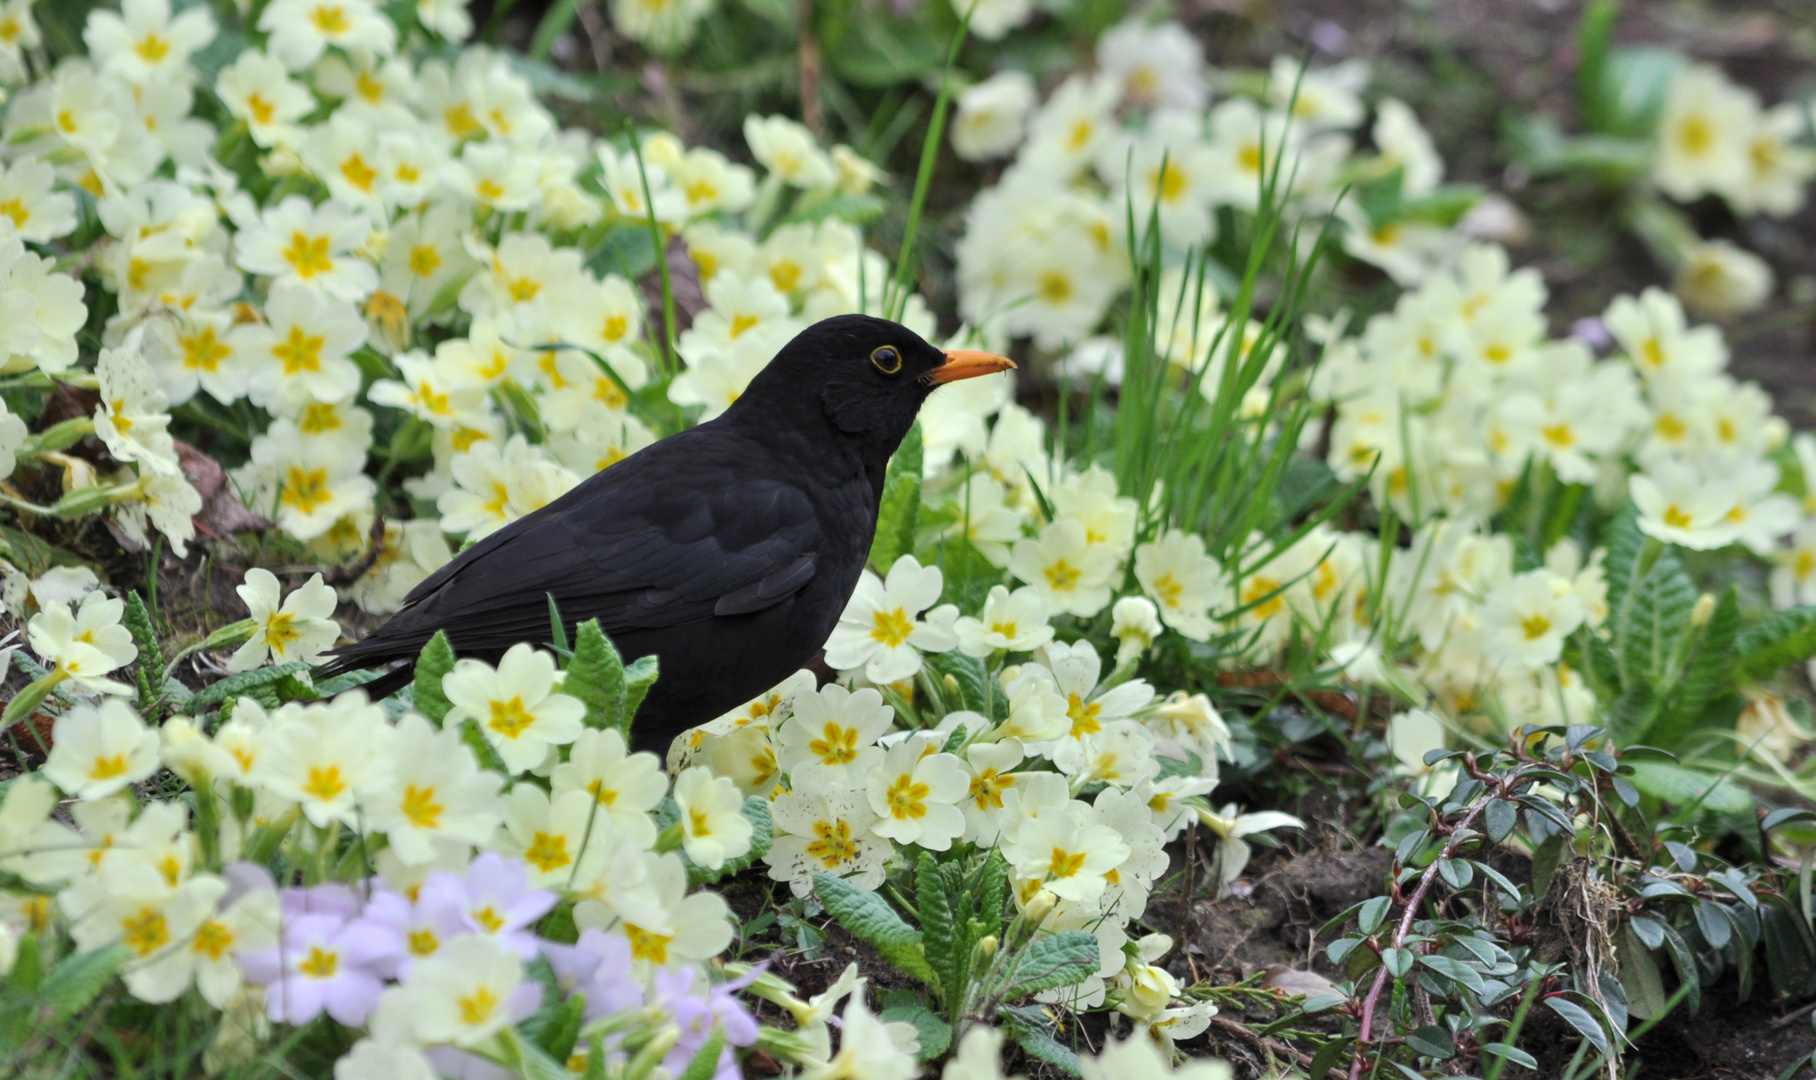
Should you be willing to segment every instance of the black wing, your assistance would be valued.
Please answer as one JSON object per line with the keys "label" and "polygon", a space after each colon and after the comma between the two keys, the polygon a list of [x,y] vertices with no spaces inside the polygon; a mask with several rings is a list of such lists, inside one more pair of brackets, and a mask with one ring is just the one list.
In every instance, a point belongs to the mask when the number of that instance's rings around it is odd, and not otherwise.
{"label": "black wing", "polygon": [[492,534],[423,582],[406,599],[404,611],[364,640],[336,651],[338,668],[412,657],[438,628],[446,631],[458,652],[498,652],[520,641],[546,639],[549,627],[547,596],[553,594],[567,623],[596,619],[608,634],[685,624],[711,617],[756,612],[782,602],[807,585],[819,569],[823,532],[812,501],[800,485],[752,473],[752,448],[738,440],[675,437],[594,475],[558,501]]}

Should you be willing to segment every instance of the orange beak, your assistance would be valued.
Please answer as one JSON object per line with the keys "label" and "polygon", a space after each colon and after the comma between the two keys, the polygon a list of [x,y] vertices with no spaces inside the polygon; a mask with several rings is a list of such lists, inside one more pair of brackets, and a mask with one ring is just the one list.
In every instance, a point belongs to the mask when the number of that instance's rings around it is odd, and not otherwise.
{"label": "orange beak", "polygon": [[923,381],[937,385],[1013,369],[1018,365],[1004,356],[973,350],[951,350],[945,352],[946,362],[922,376]]}

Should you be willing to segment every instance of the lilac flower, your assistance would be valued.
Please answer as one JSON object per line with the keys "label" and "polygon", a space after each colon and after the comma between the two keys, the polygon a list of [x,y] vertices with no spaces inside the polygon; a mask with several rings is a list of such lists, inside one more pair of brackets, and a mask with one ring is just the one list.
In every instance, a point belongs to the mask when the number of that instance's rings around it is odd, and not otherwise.
{"label": "lilac flower", "polygon": [[285,888],[280,897],[280,912],[286,920],[308,915],[332,916],[343,920],[352,918],[361,908],[361,897],[351,886],[335,883],[304,888],[300,887]]}
{"label": "lilac flower", "polygon": [[542,950],[555,972],[558,983],[565,992],[584,994],[586,1003],[584,1017],[589,1022],[611,1014],[642,1007],[645,1002],[641,989],[633,976],[631,951],[628,941],[621,935],[608,934],[595,930],[586,930],[573,947],[542,942]]}
{"label": "lilac flower", "polygon": [[381,972],[395,965],[403,944],[395,930],[377,921],[326,914],[306,914],[285,918],[280,942],[275,948],[240,958],[247,981],[268,987],[268,1013],[271,1020],[300,1026],[326,1010],[333,1019],[350,1028],[363,1025],[377,1002],[382,986]]}
{"label": "lilac flower", "polygon": [[463,877],[446,874],[432,874],[418,892],[417,909],[437,926],[448,920],[464,924],[470,932],[488,936],[516,950],[526,961],[537,954],[537,937],[525,929],[549,911],[557,903],[554,893],[528,888],[528,868],[523,864],[489,852],[474,860]]}
{"label": "lilac flower", "polygon": [[398,935],[402,947],[392,969],[379,972],[389,978],[405,979],[413,961],[433,955],[450,940],[472,932],[457,910],[445,904],[431,906],[416,902],[380,886],[374,892],[363,913],[364,917],[388,927]]}
{"label": "lilac flower", "polygon": [[756,1021],[732,995],[753,980],[755,975],[710,988],[703,999],[690,993],[695,973],[691,967],[672,971],[657,971],[654,976],[654,1004],[668,1014],[681,1031],[680,1039],[664,1060],[664,1068],[678,1076],[709,1040],[715,1027],[724,1031],[725,1040],[714,1075],[715,1080],[734,1080],[741,1076],[731,1047],[755,1045],[758,1029]]}

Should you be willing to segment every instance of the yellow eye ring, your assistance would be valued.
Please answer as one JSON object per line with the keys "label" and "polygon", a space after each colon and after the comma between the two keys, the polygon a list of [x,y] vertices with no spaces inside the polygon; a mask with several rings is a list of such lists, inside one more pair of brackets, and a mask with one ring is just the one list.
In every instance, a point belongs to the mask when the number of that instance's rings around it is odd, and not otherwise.
{"label": "yellow eye ring", "polygon": [[893,346],[884,345],[874,349],[870,355],[871,362],[877,369],[885,374],[894,375],[901,370],[903,359],[899,351]]}

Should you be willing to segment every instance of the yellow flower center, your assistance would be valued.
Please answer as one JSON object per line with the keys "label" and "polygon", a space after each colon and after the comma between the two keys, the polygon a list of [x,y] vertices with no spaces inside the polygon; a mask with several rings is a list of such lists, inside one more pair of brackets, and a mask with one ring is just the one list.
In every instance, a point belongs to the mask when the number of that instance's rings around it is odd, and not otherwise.
{"label": "yellow flower center", "polygon": [[1068,695],[1067,713],[1072,722],[1071,737],[1078,738],[1103,731],[1100,719],[1102,708],[1099,703],[1082,701],[1079,695],[1075,692]]}
{"label": "yellow flower center", "polygon": [[282,504],[294,507],[302,513],[311,513],[331,500],[326,469],[307,470],[301,466],[292,465],[288,471],[287,477],[281,488],[279,497]]}
{"label": "yellow flower center", "polygon": [[524,706],[520,697],[515,696],[507,702],[493,701],[489,703],[491,715],[487,725],[508,739],[517,739],[533,723],[535,718]]}
{"label": "yellow flower center", "polygon": [[475,1026],[485,1023],[496,1010],[499,998],[487,987],[481,986],[474,989],[471,994],[458,997],[456,1001],[459,1011],[461,1022],[466,1025]]}
{"label": "yellow flower center", "polygon": [[401,811],[406,819],[417,828],[434,829],[438,827],[441,814],[445,811],[445,807],[435,801],[435,790],[432,786],[420,788],[413,784],[406,786],[400,804]]}
{"label": "yellow flower center", "polygon": [[195,332],[180,339],[184,366],[189,369],[213,373],[219,371],[221,363],[231,355],[233,349],[219,339],[213,326],[205,325]]}
{"label": "yellow flower center", "polygon": [[378,175],[377,171],[365,162],[362,156],[356,151],[341,163],[340,170],[344,178],[358,190],[370,194]]}
{"label": "yellow flower center", "polygon": [[325,343],[325,335],[310,336],[301,326],[292,326],[285,337],[272,347],[271,354],[282,363],[285,376],[292,377],[304,372],[319,373],[322,365],[321,351]]}
{"label": "yellow flower center", "polygon": [[307,779],[302,788],[304,794],[322,802],[331,802],[347,790],[348,786],[337,763],[326,767],[312,766],[307,769]]}
{"label": "yellow flower center", "polygon": [[1002,791],[1015,785],[1015,778],[1011,775],[1001,775],[993,767],[984,770],[972,780],[967,798],[971,799],[980,811],[994,807],[999,809],[1003,807]]}
{"label": "yellow flower center", "polygon": [[329,37],[347,33],[351,27],[351,23],[342,7],[338,5],[318,4],[311,13],[310,20],[320,33]]}
{"label": "yellow flower center", "polygon": [[903,608],[898,607],[891,612],[878,611],[874,613],[874,627],[869,635],[875,640],[892,649],[902,646],[912,633],[913,627],[911,620],[907,617]]}
{"label": "yellow flower center", "polygon": [[1082,571],[1071,565],[1066,559],[1062,558],[1044,568],[1043,572],[1050,589],[1057,592],[1070,592],[1076,589],[1082,576]]}
{"label": "yellow flower center", "polygon": [[338,954],[324,949],[320,945],[311,946],[309,954],[298,966],[298,970],[303,974],[312,978],[323,979],[331,978],[338,972]]}
{"label": "yellow flower center", "polygon": [[275,114],[275,103],[266,100],[259,92],[253,91],[248,96],[245,103],[247,111],[257,124],[266,125],[271,123]]}
{"label": "yellow flower center", "polygon": [[1530,641],[1538,640],[1548,633],[1551,628],[1551,621],[1541,614],[1533,614],[1521,622],[1521,627],[1526,639]]}
{"label": "yellow flower center", "polygon": [[1154,580],[1150,590],[1162,605],[1170,609],[1176,609],[1180,607],[1184,591],[1184,585],[1176,580],[1171,573],[1167,571]]}
{"label": "yellow flower center", "polygon": [[897,820],[916,819],[926,816],[927,806],[925,801],[931,790],[928,784],[915,782],[911,774],[903,774],[887,788],[886,799],[892,816]]}
{"label": "yellow flower center", "polygon": [[857,755],[858,731],[854,728],[843,727],[834,722],[827,722],[823,727],[822,738],[809,742],[808,749],[823,763],[830,766],[849,764]]}
{"label": "yellow flower center", "polygon": [[325,235],[311,236],[297,229],[292,236],[290,244],[281,254],[301,279],[308,280],[319,274],[333,271],[333,260],[329,254],[329,237]]}
{"label": "yellow flower center", "polygon": [[1069,853],[1055,846],[1050,853],[1050,862],[1049,879],[1065,879],[1076,875],[1082,870],[1086,857],[1083,852]]}
{"label": "yellow flower center", "polygon": [[427,929],[419,929],[410,932],[407,937],[407,944],[412,954],[418,956],[431,955],[439,949],[439,941],[433,930]]}
{"label": "yellow flower center", "polygon": [[667,964],[667,945],[675,939],[673,935],[646,930],[633,924],[625,923],[624,928],[634,959],[647,961],[659,965]]}
{"label": "yellow flower center", "polygon": [[1040,275],[1037,284],[1039,294],[1042,300],[1051,305],[1057,306],[1065,303],[1071,298],[1073,290],[1070,277],[1059,270],[1048,270]]}
{"label": "yellow flower center", "polygon": [[524,854],[524,859],[543,873],[548,873],[567,865],[572,861],[566,849],[565,835],[536,832]]}
{"label": "yellow flower center", "polygon": [[711,835],[709,817],[704,811],[698,808],[689,808],[689,830],[693,836],[702,837]]}
{"label": "yellow flower center", "polygon": [[148,956],[168,943],[170,939],[168,927],[164,915],[155,909],[145,908],[135,914],[122,919],[123,943],[141,957]]}
{"label": "yellow flower center", "polygon": [[21,199],[15,197],[4,201],[0,201],[0,215],[4,215],[12,220],[16,228],[23,229],[30,216]]}
{"label": "yellow flower center", "polygon": [[232,945],[235,939],[231,930],[223,923],[211,919],[206,921],[197,929],[192,944],[192,950],[198,954],[205,955],[212,961],[220,961]]}
{"label": "yellow flower center", "polygon": [[857,845],[852,838],[849,824],[843,820],[834,822],[816,822],[813,829],[817,839],[807,845],[806,850],[809,855],[821,861],[825,868],[830,870],[855,857],[858,851]]}
{"label": "yellow flower center", "polygon": [[88,775],[89,779],[97,781],[105,780],[124,775],[127,771],[127,762],[124,754],[117,754],[110,757],[96,756]]}

